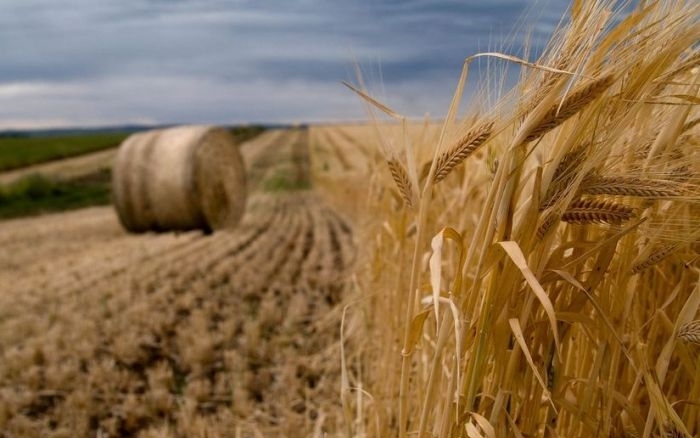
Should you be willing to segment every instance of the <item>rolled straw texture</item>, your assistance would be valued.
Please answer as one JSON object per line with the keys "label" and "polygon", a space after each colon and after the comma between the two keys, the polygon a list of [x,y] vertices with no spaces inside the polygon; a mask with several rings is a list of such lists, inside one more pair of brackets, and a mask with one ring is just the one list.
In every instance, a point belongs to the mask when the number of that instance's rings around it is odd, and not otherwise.
{"label": "rolled straw texture", "polygon": [[183,230],[199,229],[210,230],[235,227],[245,211],[246,193],[246,181],[243,160],[231,135],[225,129],[206,126],[184,126],[134,134],[126,139],[120,147],[114,164],[112,187],[114,204],[120,220],[125,229],[132,232]]}

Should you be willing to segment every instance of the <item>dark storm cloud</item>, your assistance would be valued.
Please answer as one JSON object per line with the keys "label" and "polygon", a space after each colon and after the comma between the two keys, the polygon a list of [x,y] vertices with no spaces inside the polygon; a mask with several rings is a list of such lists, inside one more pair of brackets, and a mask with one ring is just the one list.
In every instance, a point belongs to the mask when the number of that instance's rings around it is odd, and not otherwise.
{"label": "dark storm cloud", "polygon": [[[318,0],[282,1],[178,0],[122,0],[118,2],[97,2],[93,0],[4,0],[0,7],[0,125],[23,124],[110,124],[136,121],[181,122],[289,121],[363,117],[361,107],[353,96],[338,83],[354,78],[354,62],[360,64],[370,84],[381,88],[411,115],[443,111],[464,58],[479,51],[507,48],[517,54],[526,31],[534,26],[530,48],[537,53],[566,6],[564,0],[541,0],[539,8],[527,1],[385,1],[355,0],[333,2]],[[527,9],[532,19],[521,25],[518,20]]]}

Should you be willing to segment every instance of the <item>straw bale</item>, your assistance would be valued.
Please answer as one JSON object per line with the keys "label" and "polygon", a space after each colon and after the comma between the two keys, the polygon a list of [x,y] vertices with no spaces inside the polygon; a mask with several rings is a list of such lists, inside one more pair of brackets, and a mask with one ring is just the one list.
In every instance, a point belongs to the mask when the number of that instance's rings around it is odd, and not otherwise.
{"label": "straw bale", "polygon": [[207,126],[183,126],[134,134],[123,142],[117,155],[113,176],[113,201],[122,225],[130,232],[182,230],[198,229],[211,230],[234,227],[239,222],[245,208],[246,194],[246,181],[243,160],[231,135],[225,129]]}

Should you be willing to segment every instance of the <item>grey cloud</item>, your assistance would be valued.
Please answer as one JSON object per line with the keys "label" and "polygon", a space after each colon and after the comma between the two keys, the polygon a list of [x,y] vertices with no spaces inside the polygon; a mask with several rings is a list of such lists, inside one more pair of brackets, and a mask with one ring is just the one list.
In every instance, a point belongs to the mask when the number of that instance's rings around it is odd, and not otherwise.
{"label": "grey cloud", "polygon": [[[35,117],[44,120],[67,120],[82,124],[152,119],[159,122],[213,121],[265,121],[355,117],[363,115],[353,96],[338,83],[354,77],[354,61],[358,61],[374,89],[386,88],[386,95],[407,111],[419,114],[445,107],[464,58],[476,52],[505,47],[509,34],[517,43],[525,34],[512,29],[521,14],[533,4],[527,1],[391,1],[349,0],[341,3],[318,0],[297,1],[159,0],[125,0],[104,3],[91,0],[4,0],[0,6],[0,116],[4,121]],[[565,0],[544,0],[531,48],[537,53],[564,8]],[[40,88],[18,88],[20,94],[2,93],[14,84],[41,84]],[[61,92],[51,94],[51,85]],[[511,52],[520,51],[516,43]]]}

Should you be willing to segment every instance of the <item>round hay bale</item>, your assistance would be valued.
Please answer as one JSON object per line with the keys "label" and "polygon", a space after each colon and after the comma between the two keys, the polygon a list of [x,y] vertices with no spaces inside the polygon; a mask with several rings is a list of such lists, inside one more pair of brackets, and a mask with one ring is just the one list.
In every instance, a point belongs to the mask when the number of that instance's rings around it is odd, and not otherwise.
{"label": "round hay bale", "polygon": [[243,215],[246,199],[246,181],[244,164],[235,142],[226,129],[206,126],[185,126],[133,134],[121,144],[113,170],[112,190],[114,204],[121,223],[130,232],[203,229],[212,230],[235,227]]}

